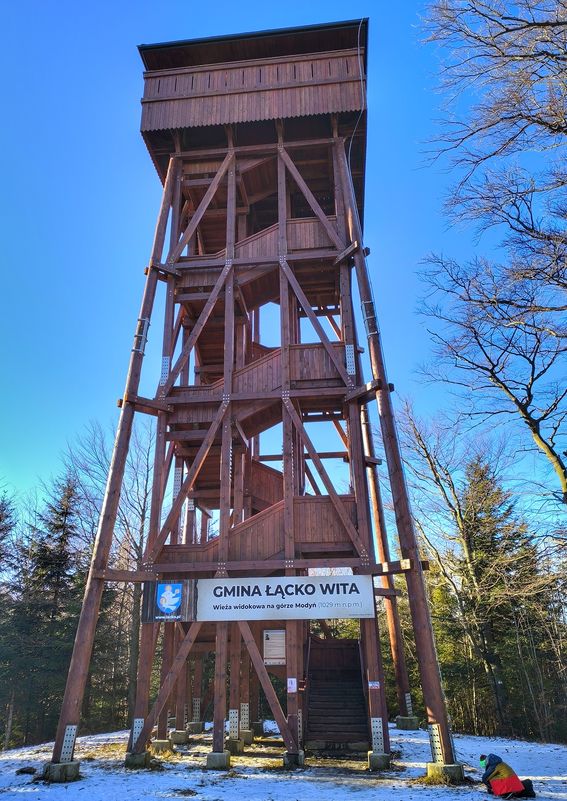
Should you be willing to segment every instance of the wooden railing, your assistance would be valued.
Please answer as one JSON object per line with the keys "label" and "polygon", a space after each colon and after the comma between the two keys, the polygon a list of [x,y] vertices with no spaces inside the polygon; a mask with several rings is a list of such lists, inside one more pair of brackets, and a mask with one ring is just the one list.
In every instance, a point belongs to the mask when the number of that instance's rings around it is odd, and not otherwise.
{"label": "wooden railing", "polygon": [[331,83],[350,82],[354,79],[360,79],[358,54],[356,49],[254,60],[147,72],[145,76],[143,103],[210,96],[216,94],[226,95],[295,87],[306,85],[322,85]]}

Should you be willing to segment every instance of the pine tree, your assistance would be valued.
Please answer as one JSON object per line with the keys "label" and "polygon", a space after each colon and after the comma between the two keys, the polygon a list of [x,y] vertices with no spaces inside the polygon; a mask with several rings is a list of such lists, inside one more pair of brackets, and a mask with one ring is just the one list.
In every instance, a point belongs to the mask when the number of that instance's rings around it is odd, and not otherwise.
{"label": "pine tree", "polygon": [[71,479],[65,478],[54,483],[45,506],[18,545],[19,566],[10,583],[10,607],[8,618],[11,636],[6,655],[11,674],[19,678],[15,688],[16,734],[26,743],[41,741],[53,736],[72,648],[83,587],[82,577],[77,571],[77,557],[74,547],[77,514],[75,485]]}

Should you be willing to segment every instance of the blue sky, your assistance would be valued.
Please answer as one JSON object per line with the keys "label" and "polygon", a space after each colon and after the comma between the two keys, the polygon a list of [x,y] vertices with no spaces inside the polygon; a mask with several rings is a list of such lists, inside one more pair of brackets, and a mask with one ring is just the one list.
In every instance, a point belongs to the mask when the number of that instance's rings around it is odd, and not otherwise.
{"label": "blue sky", "polygon": [[[3,81],[3,124],[0,130],[3,189],[0,198],[2,263],[0,341],[3,387],[0,397],[0,482],[21,493],[59,471],[61,453],[91,419],[110,424],[117,419],[116,398],[121,397],[161,192],[159,182],[139,132],[142,67],[137,44],[370,17],[368,94],[369,114],[365,244],[372,249],[370,262],[390,378],[400,395],[415,395],[425,410],[444,404],[440,390],[421,387],[414,368],[428,356],[429,346],[423,323],[416,315],[419,261],[434,250],[460,257],[470,256],[474,245],[471,232],[448,229],[440,209],[451,178],[442,165],[427,168],[424,152],[438,120],[440,97],[434,90],[438,65],[435,49],[420,43],[419,17],[424,3],[335,2],[237,3],[220,0],[213,4],[165,0],[158,2],[33,2],[4,5],[1,62]],[[160,369],[149,358],[143,390],[152,392]],[[160,339],[158,316],[153,328],[154,342]]]}

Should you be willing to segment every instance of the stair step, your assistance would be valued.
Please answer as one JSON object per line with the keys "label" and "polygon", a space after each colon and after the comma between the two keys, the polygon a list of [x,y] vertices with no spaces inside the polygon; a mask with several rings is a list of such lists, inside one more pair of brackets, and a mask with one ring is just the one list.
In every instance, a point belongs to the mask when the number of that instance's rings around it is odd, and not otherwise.
{"label": "stair step", "polygon": [[356,715],[339,715],[334,713],[328,714],[314,714],[310,711],[309,718],[310,723],[325,723],[331,721],[338,723],[336,724],[345,723],[355,723],[361,725],[366,723],[366,716],[358,714]]}
{"label": "stair step", "polygon": [[309,699],[309,709],[327,709],[331,708],[336,709],[343,709],[347,712],[355,709],[362,710],[366,709],[366,705],[364,702],[364,698],[353,698],[349,699],[345,698],[339,703],[330,703],[328,698],[317,698],[314,700]]}

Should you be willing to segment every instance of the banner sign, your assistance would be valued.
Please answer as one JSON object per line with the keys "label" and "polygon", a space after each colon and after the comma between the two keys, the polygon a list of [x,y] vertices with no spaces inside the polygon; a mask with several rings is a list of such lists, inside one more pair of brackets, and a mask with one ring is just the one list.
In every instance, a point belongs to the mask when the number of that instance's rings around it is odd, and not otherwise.
{"label": "banner sign", "polygon": [[196,620],[201,621],[227,621],[250,620],[372,618],[375,614],[373,581],[370,575],[218,579],[198,579],[197,584],[197,597]]}

